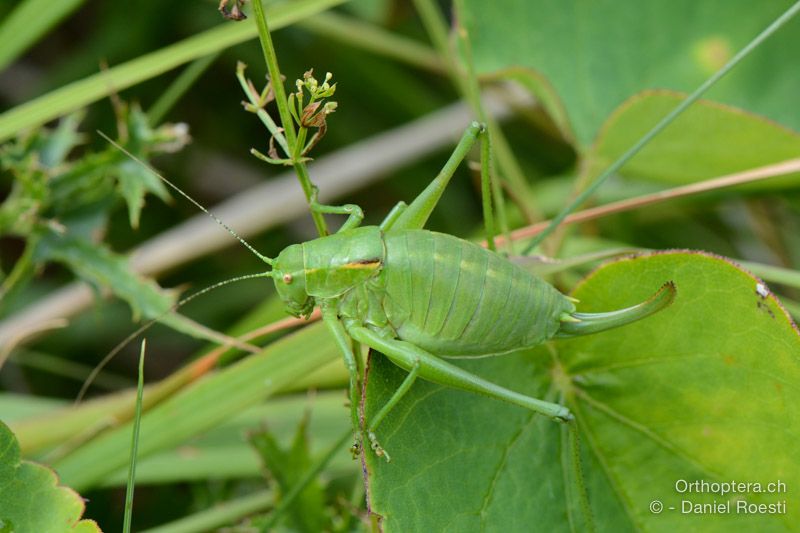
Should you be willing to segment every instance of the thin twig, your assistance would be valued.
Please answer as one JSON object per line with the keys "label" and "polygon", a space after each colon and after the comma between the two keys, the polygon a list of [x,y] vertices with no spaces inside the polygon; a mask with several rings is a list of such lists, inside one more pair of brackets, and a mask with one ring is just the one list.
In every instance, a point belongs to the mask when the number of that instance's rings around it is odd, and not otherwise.
{"label": "thin twig", "polygon": [[1,369],[16,346],[21,344],[26,340],[46,331],[67,327],[69,323],[67,319],[63,318],[52,318],[35,324],[31,324],[26,328],[22,328],[15,333],[15,335],[10,338],[7,343],[0,344],[0,367]]}
{"label": "thin twig", "polygon": [[[561,225],[568,225],[593,220],[616,213],[634,210],[646,206],[674,199],[744,184],[751,183],[789,174],[800,172],[800,158],[798,158],[719,177],[699,182],[633,198],[610,203],[581,211],[570,215],[563,219]],[[544,232],[552,222],[548,220],[516,230],[511,235],[511,240],[519,240],[533,237]],[[502,244],[502,238],[497,238],[498,244]]]}

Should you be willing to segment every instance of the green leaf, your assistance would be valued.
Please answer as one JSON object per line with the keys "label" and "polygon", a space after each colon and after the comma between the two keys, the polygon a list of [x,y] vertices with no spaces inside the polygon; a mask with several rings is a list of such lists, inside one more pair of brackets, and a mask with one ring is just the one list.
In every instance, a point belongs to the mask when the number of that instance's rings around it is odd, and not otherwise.
{"label": "green leaf", "polygon": [[[633,325],[506,356],[462,362],[464,367],[509,388],[549,400],[564,399],[577,418],[573,429],[496,401],[419,381],[379,428],[378,439],[392,457],[391,464],[365,452],[371,509],[382,516],[383,531],[478,530],[491,524],[503,524],[504,531],[582,531],[590,523],[605,531],[786,531],[800,516],[791,487],[800,485],[800,450],[796,445],[800,421],[794,413],[800,397],[800,334],[775,298],[755,278],[721,257],[689,252],[670,252],[618,261],[600,268],[575,290],[581,312],[616,309],[644,300],[668,279],[676,282],[678,297],[668,309]],[[378,354],[370,360],[366,414],[374,414],[406,375]],[[678,493],[676,481],[734,481],[767,483],[782,481],[789,493]],[[681,501],[731,504],[733,512],[714,516],[680,513]],[[736,514],[736,500],[768,504],[786,502],[786,514]],[[648,505],[658,499],[665,507],[659,515],[651,512]]]}
{"label": "green leaf", "polygon": [[167,311],[175,302],[175,296],[163,290],[157,284],[134,273],[130,267],[127,258],[116,254],[107,247],[67,233],[62,235],[50,232],[40,240],[36,256],[39,261],[58,261],[70,268],[75,274],[99,289],[108,289],[129,304],[135,316],[155,318]]}
{"label": "green leaf", "polygon": [[[708,101],[700,101],[689,108],[666,129],[625,165],[620,173],[627,177],[661,182],[673,185],[682,185],[784,161],[800,155],[800,134],[766,119],[742,110]],[[683,99],[683,95],[665,91],[641,93],[626,101],[606,122],[596,143],[588,154],[588,159],[591,163],[590,176],[597,176]],[[744,186],[748,189],[781,188],[798,185],[798,173]]]}
{"label": "green leaf", "polygon": [[[127,139],[124,146],[131,154],[143,161],[147,160],[151,151],[172,152],[180,150],[189,142],[188,129],[187,125],[165,125],[153,130],[146,115],[137,104],[125,109],[123,118],[126,122]],[[138,229],[141,212],[147,193],[153,193],[164,201],[168,200],[169,194],[164,183],[147,168],[139,162],[131,159],[123,154],[118,154],[122,159],[120,163],[108,170],[117,177],[119,190],[128,205],[130,226]],[[116,154],[116,147],[110,147],[109,150]]]}
{"label": "green leaf", "polygon": [[[239,23],[222,23],[216,27],[174,44],[70,84],[0,114],[0,142],[25,129],[35,127],[55,118],[85,106],[107,96],[152,78],[190,61],[254,38],[257,34],[254,22],[250,19]],[[341,3],[344,0],[302,0],[280,5],[269,11],[270,23],[273,29],[284,27],[313,14]]]}
{"label": "green leaf", "polygon": [[39,240],[34,254],[36,262],[56,261],[66,265],[76,275],[98,290],[108,290],[129,304],[135,319],[157,319],[162,323],[176,330],[195,337],[218,343],[225,343],[230,339],[183,316],[176,313],[167,313],[177,300],[176,292],[163,289],[155,282],[138,274],[132,270],[127,257],[116,254],[106,246],[100,243],[94,243],[84,238],[70,233],[60,234],[50,231]]}
{"label": "green leaf", "polygon": [[[113,205],[115,177],[120,196],[125,199],[128,206],[131,225],[137,228],[145,194],[152,193],[167,201],[169,196],[165,185],[141,164],[131,159],[112,146],[102,151],[85,153],[78,159],[67,161],[68,156],[85,138],[78,130],[85,112],[77,112],[63,118],[54,129],[43,128],[24,136],[0,149],[0,166],[10,171],[15,178],[11,193],[0,207],[0,232],[14,233],[26,237],[53,224],[76,226],[79,218],[81,225],[86,226],[86,221],[91,218],[95,224],[84,232],[90,234],[102,230],[106,221],[106,215]],[[145,115],[137,105],[121,105],[118,121],[125,124],[120,141],[129,151],[141,160],[146,160],[155,153],[173,152],[181,149],[189,140],[187,126],[167,124],[155,129],[151,128]]]}
{"label": "green leaf", "polygon": [[[507,0],[501,9],[488,9],[482,0],[465,0],[466,10],[463,19],[472,39],[476,66],[480,72],[491,72],[511,67],[527,67],[537,71],[548,80],[562,100],[579,145],[588,146],[610,113],[630,96],[647,88],[662,88],[689,91],[697,87],[791,4],[790,0],[771,0],[759,3],[759,10],[746,0],[708,0],[700,3],[690,0],[640,2],[632,0],[586,2],[575,0],[556,2],[541,0]],[[800,73],[794,66],[795,57],[785,52],[800,47],[800,22],[794,20],[766,42],[709,94],[711,98],[756,112],[796,129],[800,129],[800,116],[790,111],[800,85]]]}
{"label": "green leaf", "polygon": [[78,493],[64,486],[59,486],[57,478],[53,471],[42,465],[20,459],[20,450],[15,436],[5,424],[0,421],[0,531],[11,532],[63,533],[68,532],[80,533],[99,532],[99,528],[95,522],[90,520],[80,520],[86,506]]}
{"label": "green leaf", "polygon": [[82,142],[83,137],[79,134],[78,129],[84,113],[76,112],[62,119],[55,128],[38,130],[0,147],[0,168],[9,172],[13,178],[11,191],[0,205],[0,234],[12,234],[27,237],[34,232],[43,212],[50,207],[53,195],[50,186],[50,181],[54,174],[60,173],[62,168],[67,167],[66,158],[73,149]]}
{"label": "green leaf", "polygon": [[[290,447],[283,450],[270,430],[264,429],[251,435],[250,442],[257,451],[266,467],[279,486],[281,497],[285,496],[296,485],[302,481],[305,474],[313,465],[307,432],[311,413],[307,410],[300,420]],[[327,529],[325,510],[324,492],[318,479],[313,479],[288,507],[286,516],[289,520],[293,530],[313,533]]]}

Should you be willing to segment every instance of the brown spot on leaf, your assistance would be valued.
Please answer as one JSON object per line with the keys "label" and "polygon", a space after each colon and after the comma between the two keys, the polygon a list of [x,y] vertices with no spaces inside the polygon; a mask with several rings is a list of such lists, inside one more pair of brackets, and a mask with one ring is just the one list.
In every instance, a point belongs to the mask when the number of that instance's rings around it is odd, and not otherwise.
{"label": "brown spot on leaf", "polygon": [[757,307],[761,310],[767,313],[771,318],[775,319],[775,316],[771,308],[763,301],[759,300],[758,302],[757,300]]}

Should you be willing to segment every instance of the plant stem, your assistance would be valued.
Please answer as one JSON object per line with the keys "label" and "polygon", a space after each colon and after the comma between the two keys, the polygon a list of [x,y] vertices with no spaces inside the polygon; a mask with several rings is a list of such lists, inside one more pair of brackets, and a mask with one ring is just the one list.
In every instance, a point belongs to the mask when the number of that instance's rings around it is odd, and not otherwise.
{"label": "plant stem", "polygon": [[245,77],[244,73],[245,65],[240,63],[237,69],[237,78],[252,107],[256,114],[272,135],[274,139],[289,157],[290,151],[286,138],[272,118],[263,107],[260,94]]}
{"label": "plant stem", "polygon": [[275,97],[276,103],[286,139],[290,146],[294,146],[296,139],[296,134],[291,116],[289,112],[285,90],[267,21],[261,0],[253,0],[253,8],[260,41],[266,64],[268,68],[270,81]]}
{"label": "plant stem", "polygon": [[[477,117],[487,125],[488,134],[487,138],[491,139],[493,153],[501,170],[500,174],[513,192],[512,197],[518,200],[523,200],[531,197],[519,165],[509,147],[497,123],[485,113],[480,97],[480,86],[473,68],[469,38],[462,24],[459,28],[459,40],[464,50],[465,60],[463,66],[466,71],[466,79],[459,74],[459,62],[448,43],[448,26],[439,9],[431,0],[415,0],[414,3],[435,48],[443,59],[448,74],[459,93],[468,101]],[[496,209],[498,222],[502,232],[508,237],[508,225],[505,206],[501,189],[498,185],[497,180],[493,179],[491,188]],[[530,212],[524,202],[517,201],[523,214]],[[463,13],[463,7],[460,2],[456,2],[456,9]],[[495,174],[493,165],[490,169],[494,178]],[[511,240],[506,238],[505,242],[510,245]]]}
{"label": "plant stem", "polygon": [[[256,21],[260,41],[269,73],[270,81],[275,98],[282,126],[289,150],[287,157],[291,158],[297,175],[306,198],[310,205],[314,190],[314,186],[311,182],[305,163],[297,160],[297,136],[292,117],[289,111],[287,99],[268,25],[261,0],[253,0],[254,17]],[[324,218],[321,213],[312,210],[311,215],[320,237],[329,234]]]}
{"label": "plant stem", "polygon": [[[498,206],[498,213],[502,215],[501,226],[508,227],[505,218],[504,200],[499,187],[494,186],[494,169],[491,154],[493,131],[497,130],[496,125],[490,122],[490,118],[483,107],[480,97],[480,87],[474,69],[471,48],[467,32],[460,24],[457,31],[458,41],[462,49],[462,62],[453,65],[452,73],[458,75],[460,66],[466,73],[466,78],[460,84],[466,98],[482,123],[486,125],[481,146],[481,189],[484,223],[486,228],[488,248],[492,251],[496,251],[494,239],[496,234],[494,215],[492,207],[493,200]],[[458,10],[462,9],[462,3],[456,0],[455,5]],[[456,57],[450,57],[451,61],[456,61]],[[439,15],[438,23],[443,24]],[[442,26],[439,31],[445,30]]]}
{"label": "plant stem", "polygon": [[426,30],[436,50],[443,59],[445,66],[450,78],[462,95],[466,96],[468,92],[463,79],[459,76],[456,70],[457,63],[448,42],[448,26],[437,5],[431,0],[414,0],[414,4]]}
{"label": "plant stem", "polygon": [[492,166],[490,137],[486,131],[481,143],[481,190],[483,213],[487,236],[486,236],[488,248],[494,252],[496,249],[494,240],[495,236],[495,231],[494,216],[492,206],[492,174],[491,170]]}

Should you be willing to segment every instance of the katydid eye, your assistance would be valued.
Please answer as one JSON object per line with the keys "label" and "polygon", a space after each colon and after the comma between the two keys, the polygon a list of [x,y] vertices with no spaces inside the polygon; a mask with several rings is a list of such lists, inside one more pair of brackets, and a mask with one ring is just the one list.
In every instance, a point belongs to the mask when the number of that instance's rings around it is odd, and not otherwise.
{"label": "katydid eye", "polygon": [[285,284],[290,284],[293,280],[293,278],[291,274],[286,274],[283,276],[283,280]]}

